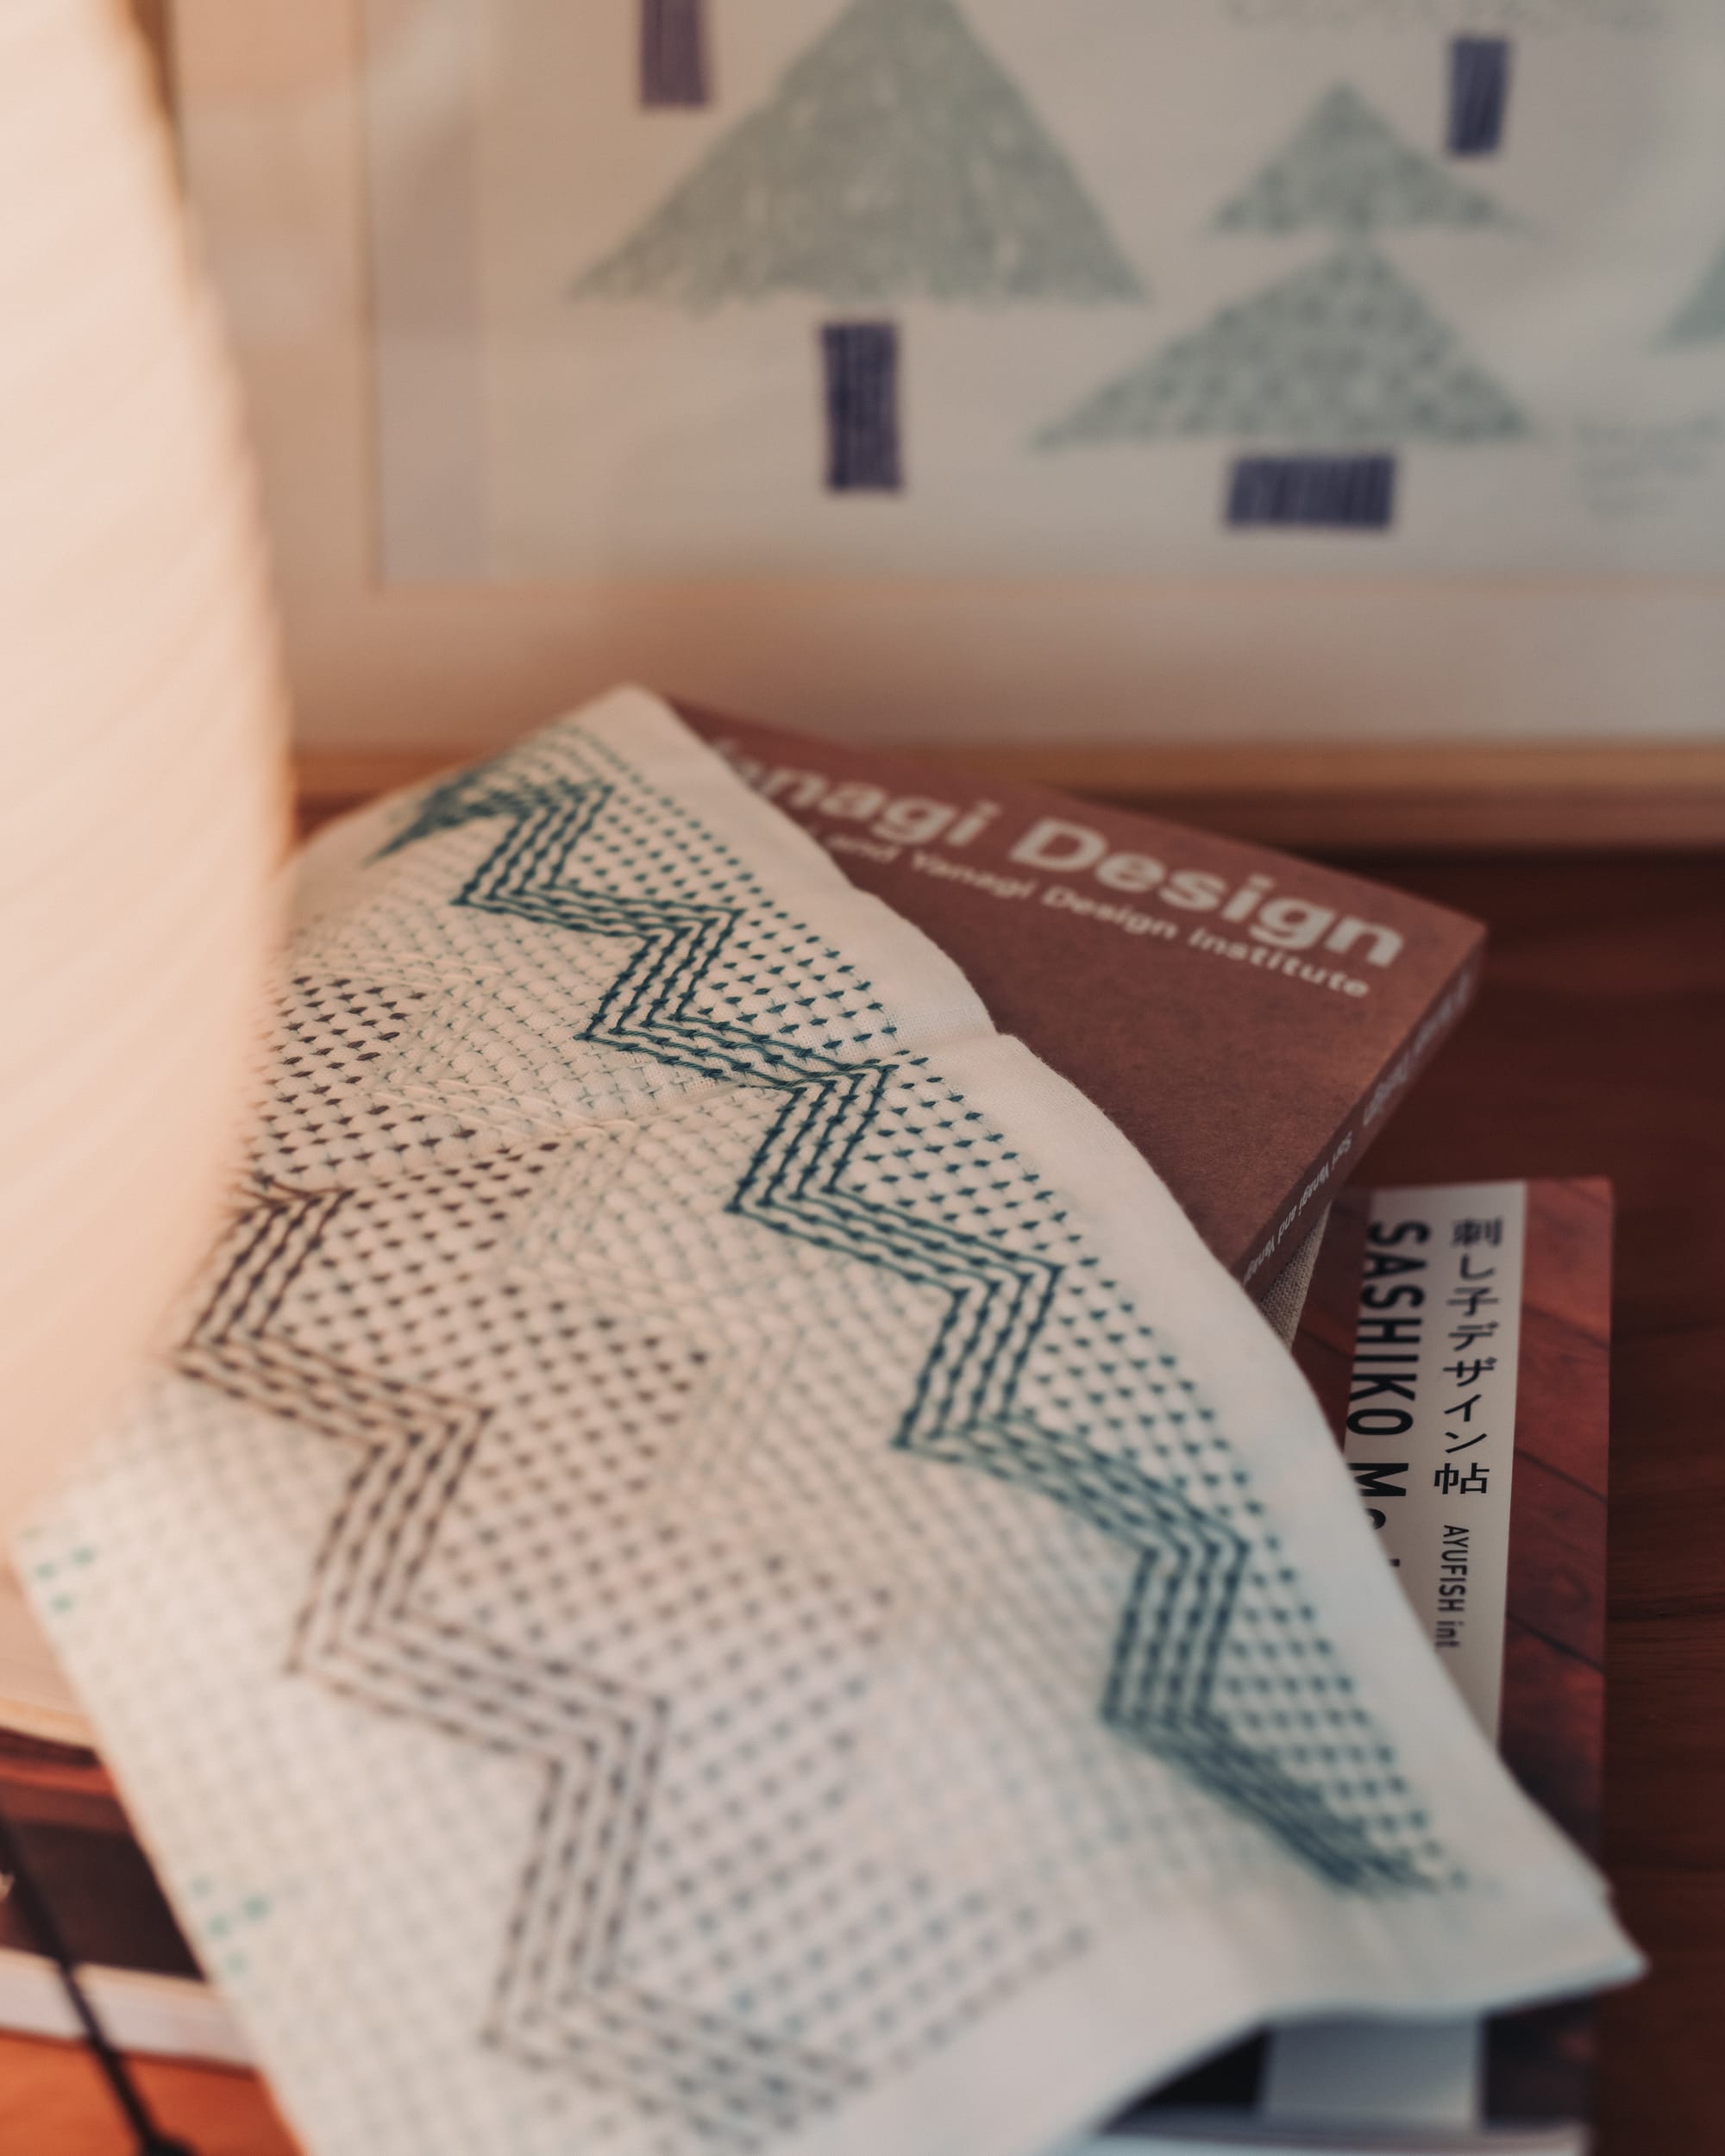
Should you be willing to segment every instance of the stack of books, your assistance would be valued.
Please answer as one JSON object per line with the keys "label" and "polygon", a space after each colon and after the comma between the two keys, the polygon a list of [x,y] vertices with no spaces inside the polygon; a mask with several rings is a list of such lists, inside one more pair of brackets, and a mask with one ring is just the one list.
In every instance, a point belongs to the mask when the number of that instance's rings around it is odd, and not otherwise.
{"label": "stack of books", "polygon": [[[1610,1195],[1600,1183],[1512,1183],[1373,1191],[1360,1175],[1365,1149],[1465,1012],[1477,981],[1484,931],[1460,915],[1327,868],[1160,820],[691,711],[684,714],[738,773],[820,842],[847,875],[923,929],[966,973],[995,1020],[1098,1104],[1142,1151],[1302,1365],[1329,1414],[1369,1514],[1433,1648],[1527,1789],[1584,1846],[1595,1842],[1599,1804]],[[1101,2147],[1190,2148],[1580,2150],[1587,2108],[1588,2012],[1572,2006],[1440,2029],[1318,2024],[1268,2034],[1147,2098]],[[245,2042],[198,1970],[15,1583],[0,1580],[0,1799],[113,2035],[122,2046],[238,2061]],[[53,1971],[0,1902],[0,2027],[74,2034]]]}

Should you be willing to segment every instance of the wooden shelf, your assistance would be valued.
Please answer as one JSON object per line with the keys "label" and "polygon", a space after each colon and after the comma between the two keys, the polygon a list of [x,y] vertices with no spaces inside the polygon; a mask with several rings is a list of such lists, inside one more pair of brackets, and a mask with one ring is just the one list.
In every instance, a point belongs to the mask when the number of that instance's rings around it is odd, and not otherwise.
{"label": "wooden shelf", "polygon": [[[1725,846],[1725,743],[1427,745],[1389,748],[1340,743],[1288,746],[1151,745],[1125,743],[920,749],[931,760],[982,775],[1040,783],[1086,796],[1140,807],[1196,826],[1298,850],[1467,854],[1489,851],[1683,850]],[[446,751],[349,753],[306,749],[297,759],[302,812],[308,829],[342,810],[485,753],[455,747]]]}

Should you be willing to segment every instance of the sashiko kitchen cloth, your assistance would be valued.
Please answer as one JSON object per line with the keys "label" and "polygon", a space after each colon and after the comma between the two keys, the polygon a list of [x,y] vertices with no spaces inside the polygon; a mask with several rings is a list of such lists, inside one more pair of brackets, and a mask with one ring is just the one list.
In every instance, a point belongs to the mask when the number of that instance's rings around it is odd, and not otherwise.
{"label": "sashiko kitchen cloth", "polygon": [[1385,1571],[1317,1410],[1281,1351],[1145,1163],[1096,1111],[990,1024],[956,970],[640,693],[621,693],[486,767],[348,820],[313,845],[250,1188],[173,1357],[135,1417],[24,1549],[24,1565],[204,1961],[240,2009],[291,2116],[318,2156],[668,2156],[742,2147],[806,2156],[1031,2156],[1242,2026],[1308,2009],[1471,2010],[1632,1972],[1598,1879],[1516,1791],[1477,1733]]}

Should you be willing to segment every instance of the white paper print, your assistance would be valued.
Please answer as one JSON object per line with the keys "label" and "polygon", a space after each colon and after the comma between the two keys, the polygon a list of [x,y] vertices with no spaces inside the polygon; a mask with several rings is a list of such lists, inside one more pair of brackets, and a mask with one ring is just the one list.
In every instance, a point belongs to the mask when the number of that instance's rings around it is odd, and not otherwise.
{"label": "white paper print", "polygon": [[1624,488],[1602,478],[1603,443],[1725,422],[1725,19],[1701,2],[1453,8],[1069,0],[625,0],[600,11],[547,0],[369,0],[368,177],[375,290],[379,482],[387,574],[532,579],[1118,573],[1299,569],[1712,571],[1725,566],[1725,467],[1703,457],[1684,484]]}

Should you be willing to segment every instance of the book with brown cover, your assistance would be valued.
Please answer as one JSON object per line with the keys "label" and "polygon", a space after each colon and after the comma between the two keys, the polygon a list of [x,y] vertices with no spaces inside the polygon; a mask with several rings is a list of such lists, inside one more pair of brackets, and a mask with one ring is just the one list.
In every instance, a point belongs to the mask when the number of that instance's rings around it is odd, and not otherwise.
{"label": "book with brown cover", "polygon": [[[1348,1457],[1391,1561],[1418,1572],[1421,1532],[1431,1557],[1418,1584],[1401,1574],[1438,1653],[1453,1667],[1466,1646],[1479,1674],[1489,1651],[1497,1684],[1496,1736],[1503,1759],[1526,1790],[1582,1847],[1597,1855],[1603,1775],[1612,1194],[1608,1182],[1582,1179],[1345,1194],[1332,1210],[1293,1347]],[[1157,2094],[1097,2148],[1126,2156],[1132,2147],[1275,2152],[1409,2148],[1433,2156],[1499,2149],[1530,2156],[1579,2156],[1588,2140],[1594,2012],[1584,2000],[1495,2017],[1469,2045],[1440,2032],[1439,2061],[1352,2024],[1312,2068],[1312,2051],[1277,2079],[1276,2035],[1239,2046]],[[1509,1396],[1481,1397],[1504,1369],[1492,1348],[1514,1337]],[[1492,1504],[1496,1505],[1501,1599],[1491,1593]],[[1506,1276],[1518,1262],[1521,1282],[1513,1335]],[[1454,2103],[1431,2103],[1434,2078]],[[1326,2128],[1324,2098],[1338,2105]]]}
{"label": "book with brown cover", "polygon": [[920,927],[963,970],[1000,1031],[1014,1035],[1105,1111],[1157,1170],[1222,1263],[1260,1294],[1296,1249],[1413,1077],[1471,999],[1484,932],[1477,923],[1430,902],[1264,848],[1023,785],[975,780],[954,768],[686,709],[681,714],[751,785],[817,837],[850,879]]}

